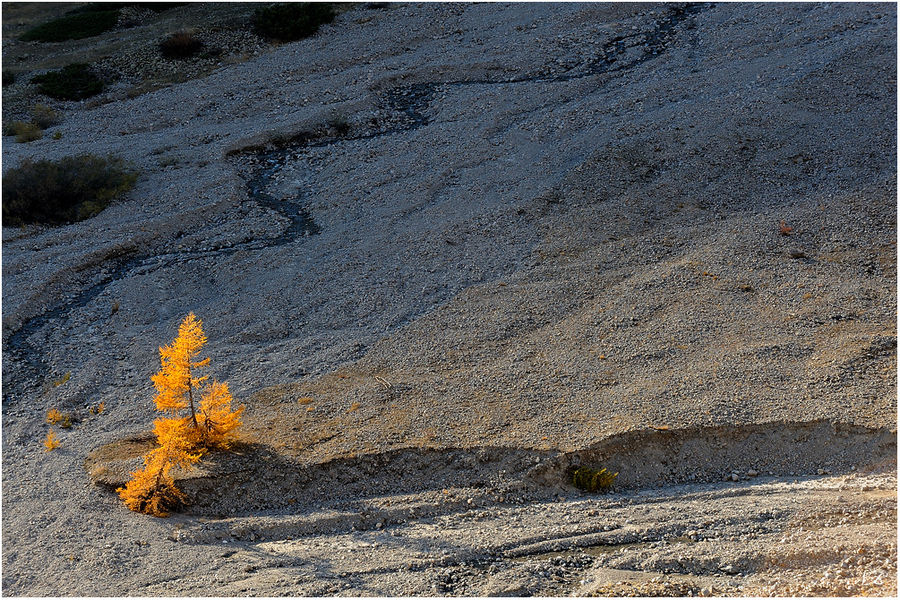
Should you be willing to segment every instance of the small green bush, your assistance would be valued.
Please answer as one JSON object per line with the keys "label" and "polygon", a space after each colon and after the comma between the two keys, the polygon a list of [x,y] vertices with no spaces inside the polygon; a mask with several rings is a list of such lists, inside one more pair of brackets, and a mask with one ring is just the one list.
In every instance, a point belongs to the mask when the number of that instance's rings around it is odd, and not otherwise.
{"label": "small green bush", "polygon": [[579,467],[574,470],[573,477],[573,485],[580,490],[591,492],[606,491],[611,488],[618,474],[609,472],[605,467],[597,470],[587,467]]}
{"label": "small green bush", "polygon": [[166,58],[171,59],[182,59],[187,58],[199,52],[204,44],[190,32],[178,32],[171,35],[159,44],[160,53]]}
{"label": "small green bush", "polygon": [[285,42],[298,40],[313,35],[318,29],[320,25],[333,21],[335,14],[332,4],[328,3],[291,3],[277,4],[257,9],[254,15],[253,21],[256,32],[263,37]]}
{"label": "small green bush", "polygon": [[36,104],[31,108],[32,122],[43,130],[58,124],[62,121],[62,116],[56,111],[47,105],[41,104]]}
{"label": "small green bush", "polygon": [[137,178],[137,173],[129,170],[121,159],[100,157],[88,154],[63,158],[58,161],[41,160],[36,162],[26,159],[21,166],[8,170],[2,177],[2,214],[4,222],[11,225],[30,223],[58,224],[83,220],[95,215],[108,206],[109,202],[132,188]]}
{"label": "small green bush", "polygon": [[82,63],[73,63],[58,71],[53,71],[32,77],[31,82],[39,85],[38,92],[53,98],[65,100],[81,100],[102,92],[105,86],[101,79],[91,70],[89,65]]}
{"label": "small green bush", "polygon": [[12,71],[6,70],[2,70],[2,87],[6,87],[15,83],[16,76]]}
{"label": "small green bush", "polygon": [[26,32],[20,39],[24,41],[58,42],[95,36],[111,29],[116,26],[119,15],[119,10],[95,10],[84,12],[75,12],[35,27]]}

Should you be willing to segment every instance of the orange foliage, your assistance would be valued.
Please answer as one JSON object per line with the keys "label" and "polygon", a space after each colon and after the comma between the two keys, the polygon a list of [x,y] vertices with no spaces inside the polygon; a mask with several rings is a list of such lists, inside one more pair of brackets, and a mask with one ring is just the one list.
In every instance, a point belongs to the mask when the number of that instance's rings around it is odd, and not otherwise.
{"label": "orange foliage", "polygon": [[58,447],[59,447],[60,443],[53,430],[50,429],[44,443],[47,452],[51,451]]}
{"label": "orange foliage", "polygon": [[209,365],[209,358],[196,360],[207,339],[202,330],[202,322],[190,312],[180,325],[178,335],[171,345],[160,348],[161,370],[152,379],[158,392],[155,401],[157,410],[174,413],[189,406],[194,420],[195,410],[193,400],[193,392],[207,377],[194,377],[192,370]]}
{"label": "orange foliage", "polygon": [[[199,460],[203,450],[216,448],[225,449],[235,440],[243,407],[231,411],[232,398],[226,383],[214,382],[204,385],[208,376],[198,376],[196,370],[209,365],[209,358],[200,359],[199,355],[207,340],[202,330],[202,322],[191,312],[180,325],[178,335],[170,345],[160,348],[161,369],[152,379],[157,391],[155,402],[157,410],[170,414],[172,418],[158,419],[153,423],[159,446],[145,456],[143,469],[136,472],[126,486],[117,490],[127,506],[132,510],[162,517],[186,498],[177,488],[170,473],[173,467],[188,468]],[[183,417],[178,413],[189,408],[191,413]]]}
{"label": "orange foliage", "polygon": [[210,358],[197,359],[207,339],[202,329],[202,322],[191,312],[180,325],[178,337],[169,345],[160,349],[162,369],[152,378],[158,392],[155,401],[158,410],[176,415],[185,408],[190,408],[189,425],[186,432],[195,449],[214,448],[225,448],[233,441],[243,408],[231,411],[232,398],[226,383],[213,382],[204,386],[208,376],[197,376],[196,370],[209,364]]}
{"label": "orange foliage", "polygon": [[57,409],[51,409],[47,412],[46,419],[47,424],[57,424],[63,421],[66,416]]}
{"label": "orange foliage", "polygon": [[170,472],[173,467],[186,468],[200,460],[200,454],[190,454],[191,445],[186,434],[186,419],[157,419],[154,423],[154,431],[157,436],[159,446],[144,457],[144,469],[132,473],[133,478],[124,487],[117,490],[127,507],[133,511],[145,513],[160,517],[167,516],[168,512],[186,499],[183,493],[176,488]]}
{"label": "orange foliage", "polygon": [[71,415],[67,413],[63,413],[56,409],[50,409],[46,416],[46,422],[49,424],[57,424],[64,428],[69,428],[72,426]]}
{"label": "orange foliage", "polygon": [[232,397],[228,389],[227,383],[220,383],[214,380],[205,390],[202,396],[197,417],[196,439],[195,446],[202,448],[227,448],[234,441],[237,428],[241,425],[240,416],[243,411],[243,406],[234,411],[230,410]]}

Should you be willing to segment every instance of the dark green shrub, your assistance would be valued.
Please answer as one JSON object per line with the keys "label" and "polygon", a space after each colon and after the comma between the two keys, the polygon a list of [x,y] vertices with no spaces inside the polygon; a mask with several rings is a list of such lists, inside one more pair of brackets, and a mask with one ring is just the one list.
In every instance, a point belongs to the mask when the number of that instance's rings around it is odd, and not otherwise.
{"label": "dark green shrub", "polygon": [[76,63],[67,66],[58,71],[52,71],[42,75],[34,76],[30,81],[39,85],[38,90],[41,93],[53,98],[65,100],[81,100],[103,92],[104,84],[90,68],[88,64]]}
{"label": "dark green shrub", "polygon": [[118,20],[119,10],[97,10],[84,12],[75,12],[35,27],[26,32],[20,39],[24,41],[58,42],[75,39],[80,39],[98,35],[115,27]]}
{"label": "dark green shrub", "polygon": [[253,21],[255,29],[260,36],[284,42],[298,40],[313,35],[318,29],[321,24],[329,23],[333,20],[335,15],[333,6],[329,3],[286,3],[273,5],[256,10]]}
{"label": "dark green shrub", "polygon": [[171,35],[159,44],[160,53],[166,58],[173,59],[182,59],[187,58],[199,52],[203,46],[202,42],[196,38],[189,32],[178,32]]}
{"label": "dark green shrub", "polygon": [[587,467],[578,467],[574,470],[573,477],[573,485],[580,490],[591,492],[606,491],[611,488],[618,474],[609,472],[605,467],[597,470]]}
{"label": "dark green shrub", "polygon": [[59,224],[83,220],[95,215],[107,207],[111,200],[132,188],[137,178],[137,173],[129,170],[121,159],[100,157],[88,154],[63,158],[58,161],[36,161],[26,160],[17,168],[9,169],[2,177],[2,214],[4,223],[12,225],[32,223]]}
{"label": "dark green shrub", "polygon": [[4,70],[2,72],[2,86],[4,87],[14,84],[16,78],[14,73],[12,71]]}

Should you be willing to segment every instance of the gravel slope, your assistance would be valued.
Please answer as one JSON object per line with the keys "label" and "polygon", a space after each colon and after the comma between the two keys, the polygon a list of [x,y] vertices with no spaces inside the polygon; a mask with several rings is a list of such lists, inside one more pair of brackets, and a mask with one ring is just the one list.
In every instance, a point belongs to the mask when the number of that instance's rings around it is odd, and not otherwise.
{"label": "gravel slope", "polygon": [[[208,510],[215,486],[199,486],[196,511],[161,521],[126,512],[110,492],[91,483],[82,465],[91,450],[149,428],[157,346],[170,341],[182,316],[192,310],[204,320],[214,372],[247,407],[245,434],[253,469],[273,459],[288,473],[362,455],[380,456],[403,483],[394,489],[440,518],[459,519],[464,533],[480,527],[466,500],[493,503],[511,490],[527,512],[521,539],[556,539],[541,522],[581,520],[588,504],[605,516],[606,500],[561,501],[553,495],[576,493],[562,481],[525,484],[516,462],[586,449],[628,432],[764,428],[773,453],[791,423],[843,423],[868,440],[896,437],[896,10],[890,5],[439,5],[350,9],[314,37],[220,69],[205,78],[97,106],[67,105],[62,139],[3,145],[4,171],[30,158],[55,158],[79,152],[113,153],[134,162],[144,173],[132,195],[87,222],[54,229],[3,228],[3,591],[23,595],[244,594],[494,593],[514,579],[528,587],[506,593],[625,593],[618,571],[686,573],[685,568],[657,561],[582,561],[578,569],[613,568],[574,587],[526,578],[521,565],[501,561],[492,577],[472,570],[476,557],[457,552],[473,583],[446,587],[447,565],[422,566],[427,576],[375,561],[365,567],[378,581],[340,577],[349,567],[323,564],[296,588],[287,564],[315,563],[320,542],[238,540],[235,554],[214,540],[176,534],[226,519],[315,518],[313,505],[286,506],[278,493],[239,515]],[[846,593],[819,581],[823,564],[847,569],[848,593],[896,592],[895,460],[866,475],[866,463],[894,455],[886,442],[875,457],[854,449],[830,462],[828,435],[770,482],[798,512],[776,512],[758,546],[760,555],[779,551],[798,514],[845,501],[828,495],[850,477],[854,507],[874,517],[853,531],[865,560],[840,567],[856,546],[819,554],[768,587],[763,562],[749,562],[751,579],[727,590],[708,579],[683,584],[720,593]],[[688,465],[706,492],[672,488],[650,504],[622,489],[626,520],[670,504],[689,515],[727,493],[710,482],[755,468],[750,455],[746,464]],[[380,494],[377,470],[358,481],[322,485],[348,513]],[[73,411],[79,419],[52,454],[42,450],[48,408]],[[473,458],[481,447],[509,449],[498,464],[486,459],[485,486],[446,464]],[[415,486],[414,465],[440,473],[440,486],[461,503],[441,511],[443,491]],[[344,544],[351,521],[337,519],[326,544]],[[752,535],[738,505],[727,536]],[[275,557],[245,590],[239,584],[268,553]],[[678,527],[643,532],[632,541],[658,542]],[[412,549],[419,522],[393,529]],[[737,552],[723,541],[702,546],[703,556]],[[634,590],[684,589],[642,579]],[[494,531],[513,522],[502,507]],[[100,416],[86,410],[100,400],[107,408]],[[766,492],[747,480],[749,498]],[[881,580],[861,579],[876,564]],[[458,552],[439,531],[437,545]]]}

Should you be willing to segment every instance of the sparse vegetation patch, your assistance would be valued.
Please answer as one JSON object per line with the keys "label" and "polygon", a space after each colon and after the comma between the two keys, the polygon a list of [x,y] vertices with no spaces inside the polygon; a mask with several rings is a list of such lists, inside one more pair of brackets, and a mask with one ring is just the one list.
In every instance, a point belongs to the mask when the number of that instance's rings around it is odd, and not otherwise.
{"label": "sparse vegetation patch", "polygon": [[3,129],[3,135],[8,135],[15,136],[16,142],[21,143],[25,143],[37,140],[43,138],[43,130],[59,123],[62,119],[61,115],[48,106],[41,104],[37,104],[32,107],[32,122],[14,121],[6,124]]}
{"label": "sparse vegetation patch", "polygon": [[42,129],[46,129],[58,124],[62,121],[62,116],[56,111],[47,105],[41,104],[36,104],[31,108],[32,123]]}
{"label": "sparse vegetation patch", "polygon": [[350,129],[350,124],[346,116],[340,113],[333,113],[327,121],[328,127],[334,130],[337,134],[342,136],[347,134]]}
{"label": "sparse vegetation patch", "polygon": [[57,409],[51,409],[46,416],[46,423],[53,425],[57,425],[67,429],[72,426],[72,416],[67,413],[63,413]]}
{"label": "sparse vegetation patch", "polygon": [[14,135],[17,143],[25,143],[41,139],[43,135],[42,129],[34,123],[28,123],[20,121],[14,121],[8,126],[4,132],[7,135]]}
{"label": "sparse vegetation patch", "polygon": [[605,467],[598,470],[582,466],[575,469],[573,475],[573,485],[578,489],[589,492],[602,492],[610,490],[618,474],[609,472]]}
{"label": "sparse vegetation patch", "polygon": [[83,220],[99,213],[114,199],[132,188],[137,178],[137,173],[130,171],[120,159],[106,158],[87,154],[64,158],[59,161],[36,161],[26,160],[17,168],[11,169],[4,174],[2,185],[2,211],[4,223],[15,225],[29,223],[59,224]]}

